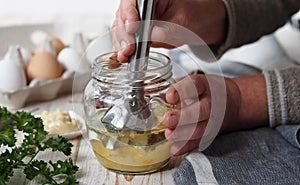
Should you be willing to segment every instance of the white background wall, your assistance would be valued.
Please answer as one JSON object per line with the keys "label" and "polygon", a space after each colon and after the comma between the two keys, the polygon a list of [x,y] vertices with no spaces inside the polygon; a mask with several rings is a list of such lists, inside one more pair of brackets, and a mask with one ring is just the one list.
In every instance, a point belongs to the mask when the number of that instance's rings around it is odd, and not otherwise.
{"label": "white background wall", "polygon": [[[35,21],[48,21],[61,16],[62,15],[71,15],[73,16],[85,14],[95,14],[106,15],[111,18],[114,14],[119,3],[119,0],[0,0],[0,15],[1,25],[7,24],[22,23],[29,23]],[[103,17],[96,17],[100,19]],[[72,18],[71,16],[68,18]]]}
{"label": "white background wall", "polygon": [[30,34],[34,31],[40,29],[58,37],[66,43],[69,43],[73,37],[73,33],[77,32],[81,32],[90,38],[96,37],[107,31],[110,28],[114,18],[116,10],[119,4],[119,0],[0,0],[0,55],[1,57],[10,45],[18,44],[25,47],[33,47],[30,41]]}

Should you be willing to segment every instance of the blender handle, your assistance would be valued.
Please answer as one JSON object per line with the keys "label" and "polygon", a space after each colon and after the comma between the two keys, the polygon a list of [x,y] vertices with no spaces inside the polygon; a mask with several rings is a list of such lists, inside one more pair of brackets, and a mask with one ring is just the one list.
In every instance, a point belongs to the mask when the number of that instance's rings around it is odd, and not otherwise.
{"label": "blender handle", "polygon": [[130,68],[127,70],[134,72],[145,70],[147,70],[150,45],[150,39],[152,27],[152,22],[154,15],[157,0],[138,0],[137,5],[137,9],[139,14],[140,20],[139,28],[136,34],[135,35],[136,48],[134,54],[131,56],[130,61],[128,67]]}

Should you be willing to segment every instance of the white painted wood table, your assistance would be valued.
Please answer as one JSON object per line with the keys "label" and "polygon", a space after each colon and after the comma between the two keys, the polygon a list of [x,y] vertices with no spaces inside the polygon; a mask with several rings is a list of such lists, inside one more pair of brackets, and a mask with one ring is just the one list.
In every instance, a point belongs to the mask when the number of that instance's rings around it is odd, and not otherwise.
{"label": "white painted wood table", "polygon": [[[170,185],[175,184],[173,180],[172,175],[179,165],[183,157],[172,158],[167,166],[161,170],[161,171],[145,175],[123,175],[112,172],[103,167],[97,160],[93,152],[89,142],[85,135],[83,135],[71,140],[71,143],[74,145],[72,149],[72,158],[75,164],[79,167],[79,171],[77,173],[77,179],[79,182],[79,184],[86,185],[112,185],[125,185],[129,184],[136,185]],[[83,116],[83,109],[81,101],[82,94],[78,94],[74,95],[70,95],[62,96],[54,100],[46,102],[41,102],[29,105],[21,110],[29,111],[35,113],[39,113],[45,110],[52,111],[56,110],[58,108],[68,111],[73,111],[82,116]],[[25,177],[21,171],[15,171],[14,177],[11,179],[9,184],[13,185],[26,184],[38,184],[38,180],[29,182]],[[61,160],[65,159],[64,155],[60,153],[56,152],[55,153],[48,151],[42,153],[37,157],[46,160]]]}

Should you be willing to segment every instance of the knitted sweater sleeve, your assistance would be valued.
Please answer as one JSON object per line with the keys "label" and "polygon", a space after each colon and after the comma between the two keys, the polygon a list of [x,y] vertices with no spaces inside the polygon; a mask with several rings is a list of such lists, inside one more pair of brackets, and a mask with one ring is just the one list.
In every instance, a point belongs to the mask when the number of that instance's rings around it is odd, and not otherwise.
{"label": "knitted sweater sleeve", "polygon": [[209,45],[210,50],[212,53],[207,51],[207,46],[189,46],[191,50],[196,56],[205,61],[210,62],[217,60],[215,59],[221,57],[224,52],[231,48],[239,47],[241,45],[253,42],[257,40],[262,36],[274,32],[278,28],[285,24],[293,14],[297,12],[300,8],[300,0],[222,0],[226,8],[228,23],[227,35],[225,40],[223,44],[219,45]]}
{"label": "knitted sweater sleeve", "polygon": [[225,43],[222,49],[224,51],[230,48],[235,47],[241,46],[241,45],[255,41],[264,35],[274,32],[278,28],[286,23],[290,17],[300,9],[300,0],[223,0],[224,3],[227,10],[228,20],[228,31]]}
{"label": "knitted sweater sleeve", "polygon": [[264,72],[266,83],[268,102],[269,121],[272,128],[280,124],[300,124],[300,75],[299,77],[300,71],[300,66],[296,67],[292,67],[280,70],[276,70],[272,71]]}

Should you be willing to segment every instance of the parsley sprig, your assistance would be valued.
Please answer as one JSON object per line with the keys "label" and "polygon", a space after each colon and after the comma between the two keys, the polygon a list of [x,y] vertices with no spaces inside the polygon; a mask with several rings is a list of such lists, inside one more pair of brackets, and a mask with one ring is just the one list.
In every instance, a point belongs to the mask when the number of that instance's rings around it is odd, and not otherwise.
{"label": "parsley sprig", "polygon": [[[73,145],[65,138],[61,136],[55,137],[49,137],[44,129],[43,123],[41,118],[37,118],[29,113],[21,111],[14,113],[9,112],[6,107],[0,107],[0,146],[2,147],[6,146],[10,148],[0,153],[0,185],[5,185],[13,175],[15,169],[23,169],[27,179],[32,180],[39,175],[43,176],[41,184],[59,184],[63,185],[78,184],[75,173],[78,171],[78,167],[74,165],[72,159],[70,158],[64,161],[59,160],[55,162],[34,159],[38,153],[48,149],[61,152],[67,156],[71,155],[71,148]],[[20,131],[24,133],[24,138],[20,146],[16,146],[17,139],[16,136],[16,130]]]}

